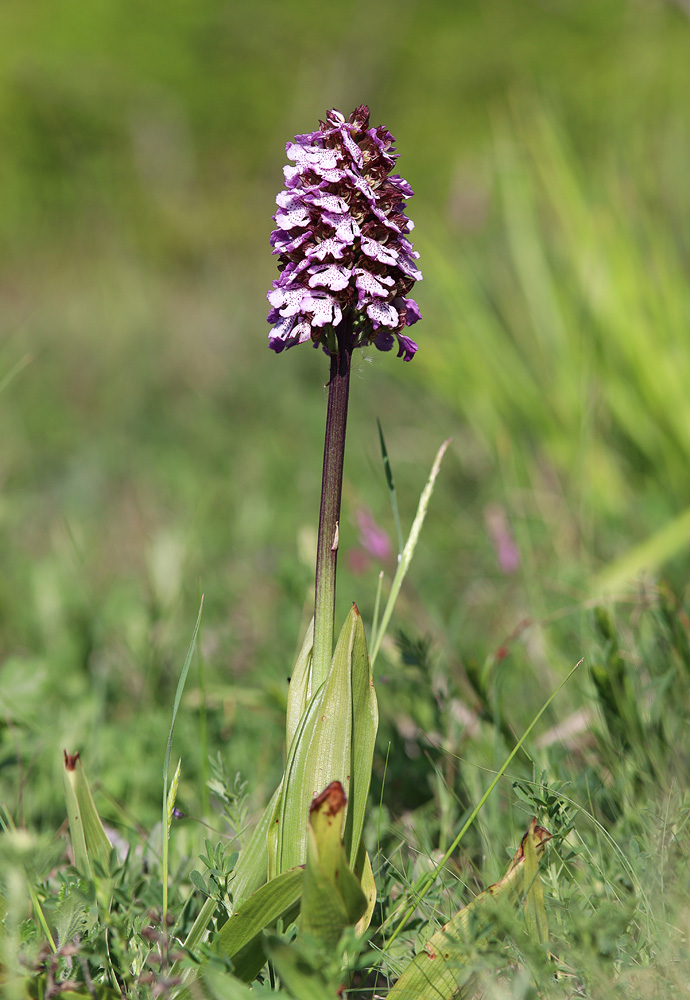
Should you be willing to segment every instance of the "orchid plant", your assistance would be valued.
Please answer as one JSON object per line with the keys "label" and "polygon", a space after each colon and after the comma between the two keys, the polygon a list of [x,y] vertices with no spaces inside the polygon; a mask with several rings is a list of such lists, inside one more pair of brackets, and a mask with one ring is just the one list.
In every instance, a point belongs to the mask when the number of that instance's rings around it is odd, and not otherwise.
{"label": "orchid plant", "polygon": [[[439,449],[409,535],[398,556],[398,566],[380,622],[374,621],[371,659],[359,610],[353,603],[334,648],[336,573],[349,383],[353,352],[370,344],[410,362],[419,348],[404,331],[420,319],[419,305],[408,294],[422,276],[415,263],[419,256],[407,237],[414,226],[404,211],[413,189],[401,175],[392,173],[397,157],[394,138],[385,127],[369,127],[369,109],[363,104],[347,118],[331,109],[317,131],[298,136],[286,145],[285,189],[278,194],[271,243],[281,271],[269,294],[269,345],[276,353],[308,341],[325,352],[330,366],[316,567],[314,616],[291,676],[286,719],[286,767],[280,784],[237,863],[230,886],[231,914],[217,936],[216,948],[231,961],[235,975],[250,983],[269,958],[292,996],[326,996],[318,968],[298,973],[298,952],[268,928],[298,919],[301,935],[327,955],[350,927],[360,937],[370,924],[376,900],[376,886],[363,834],[378,719],[372,669],[419,536],[448,440]],[[427,953],[414,960],[388,996],[401,1000],[423,997],[428,986],[439,996],[455,996],[457,953],[451,952],[426,968]],[[514,891],[516,879],[534,881],[537,858],[550,834],[533,824],[501,887],[492,887],[488,896]],[[382,433],[379,427],[384,463],[393,500],[393,482]],[[459,929],[470,916],[464,909],[455,919]]]}
{"label": "orchid plant", "polygon": [[[238,931],[246,925],[246,908],[269,901],[272,919],[300,914],[301,926],[326,941],[336,940],[348,924],[363,932],[370,922],[376,897],[374,878],[362,836],[378,721],[377,703],[363,623],[354,603],[335,644],[336,571],[350,374],[353,352],[369,345],[411,361],[418,346],[404,331],[420,319],[419,306],[408,294],[422,276],[416,265],[418,255],[407,236],[414,226],[404,211],[412,190],[405,178],[393,172],[397,157],[394,138],[385,127],[369,127],[369,107],[361,105],[347,118],[331,109],[317,131],[296,136],[286,147],[285,188],[278,194],[271,243],[281,271],[269,293],[269,345],[276,353],[309,341],[329,358],[328,397],[316,566],[314,616],[291,676],[286,719],[287,760],[283,778],[237,865],[232,885],[233,913],[221,932],[220,945],[234,961],[247,944]],[[400,552],[399,569],[381,625],[385,629],[412,551]],[[333,817],[337,846],[334,853],[316,831],[326,829],[318,818],[323,810]],[[411,536],[413,550],[443,453],[439,454]],[[259,967],[266,958],[265,941],[257,936],[252,945]]]}
{"label": "orchid plant", "polygon": [[[394,138],[384,127],[369,127],[369,109],[362,104],[347,118],[332,109],[319,129],[288,142],[284,189],[279,193],[271,242],[281,270],[269,294],[269,345],[276,353],[310,340],[330,361],[313,617],[291,675],[286,714],[286,764],[281,781],[238,858],[207,842],[208,885],[197,871],[190,878],[206,898],[180,953],[167,933],[168,844],[181,766],[168,787],[168,769],[175,717],[192,657],[199,619],[178,686],[164,768],[162,867],[163,885],[162,930],[154,935],[162,972],[150,980],[176,997],[245,997],[258,976],[269,959],[289,997],[337,997],[345,987],[334,988],[317,964],[334,962],[339,978],[338,948],[362,949],[376,902],[376,884],[363,836],[378,719],[372,669],[412,557],[448,441],[439,449],[406,542],[400,545],[398,564],[382,614],[373,613],[370,656],[362,619],[354,602],[335,642],[336,571],[350,374],[353,352],[369,345],[411,361],[418,346],[404,331],[420,319],[419,306],[408,294],[421,275],[415,263],[418,256],[407,236],[413,227],[404,209],[413,190],[402,176],[392,173],[397,157]],[[537,876],[538,860],[551,834],[533,821],[504,879],[490,887],[430,938],[387,995],[395,1000],[456,996],[463,973],[463,935],[499,898],[520,891],[530,900],[535,932],[543,936],[545,921]],[[107,869],[112,850],[93,803],[78,755],[66,756],[65,787],[76,866],[88,878],[93,864]],[[434,880],[433,872],[401,909],[390,942],[394,940]],[[445,864],[518,748],[520,742],[440,863]],[[397,520],[393,482],[382,432],[379,428],[384,464]],[[299,938],[280,932],[298,921]],[[102,905],[107,913],[113,880],[109,880]],[[185,965],[185,954],[196,964],[195,972]],[[220,912],[215,931],[208,932]]]}

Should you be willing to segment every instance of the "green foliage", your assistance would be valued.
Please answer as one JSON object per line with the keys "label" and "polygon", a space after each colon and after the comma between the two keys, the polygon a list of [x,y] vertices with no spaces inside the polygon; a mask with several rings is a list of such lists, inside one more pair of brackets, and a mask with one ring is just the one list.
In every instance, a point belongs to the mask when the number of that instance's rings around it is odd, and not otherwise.
{"label": "green foliage", "polygon": [[[439,929],[499,879],[532,816],[553,835],[541,864],[549,949],[520,906],[501,908],[494,935],[463,938],[463,973],[485,997],[675,997],[687,992],[690,646],[688,619],[688,252],[687,117],[689,21],[683,3],[562,0],[560,4],[469,3],[290,4],[62,2],[5,3],[0,14],[0,218],[4,336],[0,345],[0,550],[0,992],[10,1000],[62,995],[145,998],[199,992],[217,998],[385,995]],[[420,352],[409,367],[379,356],[355,372],[341,544],[340,619],[356,597],[372,651],[378,639],[377,572],[381,605],[399,566],[364,551],[355,518],[364,503],[393,536],[412,523],[429,464],[442,436],[453,436],[419,544],[374,667],[381,720],[356,867],[364,888],[369,858],[376,881],[368,934],[347,927],[331,949],[285,922],[255,933],[253,963],[271,957],[250,988],[211,943],[266,879],[266,838],[284,765],[284,717],[293,734],[313,692],[291,699],[297,639],[308,626],[323,414],[323,357],[295,351],[276,359],[265,350],[264,295],[275,272],[265,243],[286,140],[335,105],[346,112],[363,100],[395,131],[415,191],[416,245],[422,253]],[[79,751],[89,771],[91,807],[112,849],[68,853],[61,754]],[[161,808],[161,772],[180,668],[203,590],[204,632],[177,707],[174,750],[182,761],[173,814]],[[439,864],[541,707],[581,656],[584,665],[548,708],[443,866]],[[390,519],[386,472],[380,471],[380,417],[399,510]],[[500,544],[511,537],[520,565],[501,563]],[[169,823],[169,877],[160,854]]]}
{"label": "green foliage", "polygon": [[[687,252],[686,234],[660,204],[660,190],[648,190],[643,180],[630,191],[626,182],[632,164],[612,156],[596,171],[588,171],[584,152],[574,150],[558,121],[540,105],[517,107],[510,132],[497,135],[492,172],[500,209],[496,222],[507,249],[506,260],[466,258],[473,250],[438,228],[421,251],[430,255],[440,278],[434,290],[435,310],[446,317],[420,366],[505,470],[509,482],[534,492],[544,487],[544,462],[558,478],[575,527],[581,531],[580,572],[591,570],[591,591],[616,590],[646,569],[654,571],[687,546],[690,538],[682,481],[688,450],[685,386],[690,362],[682,333],[690,308],[687,285],[681,277]],[[616,534],[609,538],[605,529],[622,521],[632,527],[640,547],[627,554]],[[659,530],[648,545],[642,519],[634,513],[654,509]],[[578,510],[595,523],[583,523]],[[486,384],[494,387],[487,399]]]}
{"label": "green foliage", "polygon": [[530,829],[523,839],[520,848],[503,879],[481,893],[432,935],[405,970],[388,995],[396,1000],[412,1000],[429,994],[444,998],[472,996],[475,973],[466,967],[473,948],[483,952],[501,925],[500,910],[507,897],[524,894],[528,932],[544,945],[548,936],[538,871],[538,859],[551,835],[533,822]]}
{"label": "green foliage", "polygon": [[223,926],[217,939],[217,949],[231,960],[234,973],[246,982],[251,982],[261,970],[266,960],[262,932],[282,920],[288,924],[298,915],[303,888],[304,871],[298,867],[282,873],[260,887],[248,900],[235,910]]}
{"label": "green foliage", "polygon": [[[359,849],[368,794],[378,719],[378,712],[362,619],[354,604],[340,634],[326,681],[311,695],[289,746],[285,773],[268,837],[269,855],[268,873],[271,877],[305,862],[308,833],[304,819],[315,794],[319,794],[330,781],[341,781],[347,797],[347,818],[344,836],[350,864],[354,865]],[[299,704],[305,703],[300,687],[294,690]]]}
{"label": "green foliage", "polygon": [[229,880],[234,870],[239,853],[235,851],[226,856],[224,843],[220,840],[214,847],[208,839],[205,841],[206,853],[200,856],[207,877],[207,881],[202,873],[195,869],[190,872],[190,880],[197,889],[210,898],[229,902],[228,889]]}

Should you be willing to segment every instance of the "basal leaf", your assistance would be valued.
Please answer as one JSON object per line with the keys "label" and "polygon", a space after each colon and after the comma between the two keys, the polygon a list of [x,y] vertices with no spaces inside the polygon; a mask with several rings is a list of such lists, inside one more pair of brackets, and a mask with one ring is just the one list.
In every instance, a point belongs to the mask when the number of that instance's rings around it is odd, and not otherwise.
{"label": "basal leaf", "polygon": [[329,989],[320,970],[316,969],[302,956],[298,943],[289,944],[275,935],[265,934],[265,950],[282,982],[289,989],[291,997],[296,997],[300,1000],[339,1000],[339,995]]}
{"label": "basal leaf", "polygon": [[370,860],[362,838],[360,841],[360,846],[358,851],[354,870],[360,881],[360,885],[366,900],[366,910],[357,923],[355,927],[357,934],[361,935],[370,925],[377,899],[377,891]]}
{"label": "basal leaf", "polygon": [[351,764],[352,708],[350,668],[354,635],[354,616],[352,611],[342,629],[333,658],[331,669],[326,680],[313,696],[296,732],[289,751],[283,784],[276,855],[277,872],[284,871],[304,862],[306,855],[308,814],[312,800],[332,781],[339,780],[347,793],[349,789]]}
{"label": "basal leaf", "polygon": [[252,834],[247,846],[243,849],[235,866],[234,873],[230,888],[235,908],[239,906],[267,880],[269,873],[269,854],[267,840],[281,792],[281,785],[274,793]]}
{"label": "basal leaf", "polygon": [[65,750],[63,772],[65,795],[75,866],[82,875],[92,879],[91,861],[97,861],[104,869],[108,868],[112,846],[106,834],[95,806],[80,758],[78,753],[69,755]]}
{"label": "basal leaf", "polygon": [[272,927],[280,920],[287,924],[293,921],[298,913],[303,884],[304,872],[300,867],[282,874],[263,885],[238,908],[222,927],[216,939],[218,949],[232,961],[237,977],[251,983],[266,962],[262,934],[265,929]]}
{"label": "basal leaf", "polygon": [[349,855],[350,865],[354,868],[359,850],[370,786],[375,741],[378,727],[378,708],[362,619],[355,605],[353,605],[354,629],[351,658],[352,730],[350,781],[348,792],[348,806],[344,839]]}
{"label": "basal leaf", "polygon": [[[469,996],[471,976],[466,967],[468,946],[480,946],[488,941],[496,929],[495,908],[497,901],[515,900],[524,889],[525,860],[528,854],[536,862],[552,835],[533,820],[510,864],[505,876],[481,893],[429,939],[388,994],[389,1000],[420,1000],[427,997],[433,997],[438,1000]],[[535,864],[534,876],[538,878]]]}
{"label": "basal leaf", "polygon": [[312,659],[314,628],[314,621],[312,617],[299,655],[294,666],[290,680],[287,703],[286,722],[286,747],[290,748],[296,731],[308,705],[312,693],[311,689],[312,681]]}
{"label": "basal leaf", "polygon": [[537,825],[533,819],[530,832],[523,840],[522,845],[524,854],[523,875],[523,887],[525,894],[524,906],[526,923],[529,931],[540,943],[544,944],[548,943],[548,922],[544,903],[542,883],[539,874],[539,860],[537,850],[537,838],[533,835]]}
{"label": "basal leaf", "polygon": [[314,693],[295,731],[289,751],[276,826],[272,826],[269,838],[272,845],[269,855],[275,858],[276,873],[305,862],[307,849],[307,822],[310,805],[317,794],[333,781],[340,781],[348,801],[344,841],[350,865],[354,867],[364,821],[378,720],[378,713],[362,620],[354,603],[341,631],[328,677],[320,689]]}

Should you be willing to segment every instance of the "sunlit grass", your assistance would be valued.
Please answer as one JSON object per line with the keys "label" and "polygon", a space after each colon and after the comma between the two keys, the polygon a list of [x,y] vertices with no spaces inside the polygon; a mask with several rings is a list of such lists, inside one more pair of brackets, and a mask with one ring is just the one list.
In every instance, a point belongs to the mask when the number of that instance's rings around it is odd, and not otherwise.
{"label": "sunlit grass", "polygon": [[323,12],[300,7],[298,29],[276,7],[269,34],[282,53],[268,76],[255,50],[261,4],[240,25],[239,8],[187,23],[182,9],[160,19],[87,27],[70,5],[31,24],[16,4],[0,39],[0,124],[6,140],[1,193],[3,339],[0,345],[0,820],[0,903],[9,915],[0,938],[0,970],[25,955],[24,975],[39,980],[40,945],[79,916],[80,889],[67,873],[61,751],[82,751],[98,810],[118,846],[119,918],[111,962],[144,962],[148,947],[140,933],[161,903],[161,770],[181,660],[204,592],[204,621],[176,721],[175,753],[184,760],[170,842],[170,910],[184,939],[204,904],[192,876],[200,854],[238,834],[208,789],[208,753],[247,781],[240,813],[251,820],[281,775],[287,680],[309,614],[324,408],[322,358],[313,352],[276,361],[265,348],[265,293],[274,271],[265,243],[280,164],[267,151],[330,106],[370,101],[375,119],[395,121],[419,204],[415,242],[422,254],[420,353],[402,375],[387,358],[365,358],[355,370],[341,542],[340,617],[355,596],[369,630],[381,568],[390,582],[396,564],[363,560],[355,512],[364,507],[394,537],[376,420],[380,419],[393,468],[404,534],[440,440],[453,437],[418,548],[374,671],[382,717],[366,836],[379,884],[378,926],[387,928],[452,843],[530,722],[578,659],[585,660],[509,768],[397,940],[378,930],[371,941],[377,978],[358,971],[353,997],[393,982],[414,948],[503,872],[532,815],[553,833],[543,875],[550,944],[539,952],[514,916],[491,947],[471,954],[477,992],[489,996],[681,996],[688,979],[688,638],[687,621],[690,295],[687,279],[687,20],[680,5],[569,4],[518,6],[494,2],[453,15],[413,5],[379,13],[386,56],[349,37],[344,17],[321,54]]}

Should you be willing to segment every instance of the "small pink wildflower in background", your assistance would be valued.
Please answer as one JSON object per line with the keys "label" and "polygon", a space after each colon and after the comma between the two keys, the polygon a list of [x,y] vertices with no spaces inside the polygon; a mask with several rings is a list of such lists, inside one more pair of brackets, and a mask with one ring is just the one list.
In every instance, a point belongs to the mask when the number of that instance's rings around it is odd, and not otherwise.
{"label": "small pink wildflower in background", "polygon": [[356,514],[356,518],[360,533],[359,537],[360,545],[371,557],[379,561],[384,561],[390,557],[392,550],[390,539],[386,531],[378,525],[370,511],[361,507]]}
{"label": "small pink wildflower in background", "polygon": [[499,504],[490,504],[485,508],[484,516],[487,532],[497,555],[500,571],[507,575],[513,574],[519,569],[521,560],[519,550],[514,540],[505,509]]}
{"label": "small pink wildflower in background", "polygon": [[384,562],[389,559],[392,553],[392,545],[388,533],[378,525],[370,511],[365,508],[358,508],[355,517],[359,531],[359,547],[350,551],[348,555],[348,563],[350,571],[356,574],[364,573],[369,569],[371,561]]}

